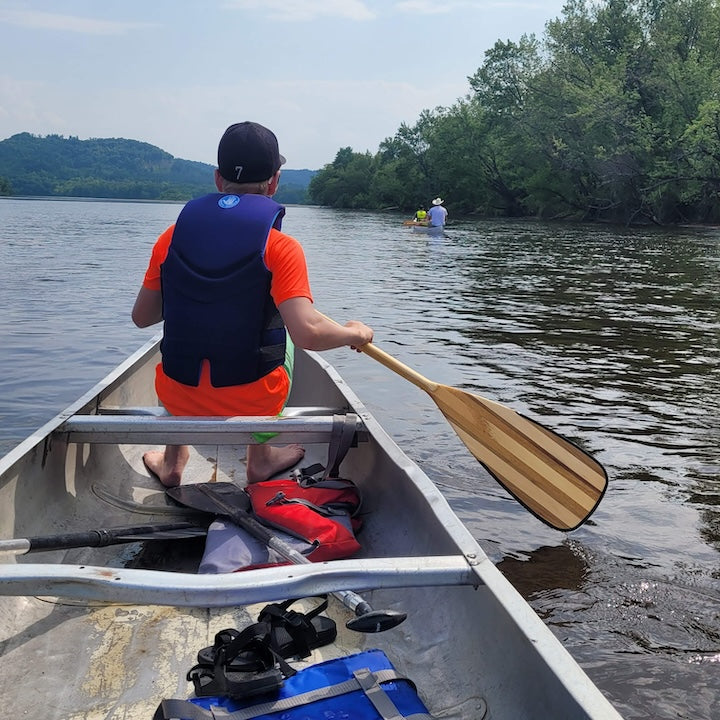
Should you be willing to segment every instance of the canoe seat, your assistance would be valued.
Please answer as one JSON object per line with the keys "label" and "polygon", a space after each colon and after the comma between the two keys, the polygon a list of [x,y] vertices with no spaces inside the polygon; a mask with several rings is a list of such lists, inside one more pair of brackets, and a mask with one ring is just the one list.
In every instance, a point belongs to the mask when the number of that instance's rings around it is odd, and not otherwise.
{"label": "canoe seat", "polygon": [[[280,442],[328,443],[335,423],[344,423],[346,413],[337,409],[314,407],[286,408],[282,417],[250,416],[224,417],[176,417],[168,415],[164,408],[154,407],[115,408],[101,407],[96,414],[78,414],[70,416],[52,434],[62,436],[70,443],[138,444],[236,445],[257,443],[252,433],[278,433]],[[367,441],[367,431],[362,420],[354,414],[357,440]]]}

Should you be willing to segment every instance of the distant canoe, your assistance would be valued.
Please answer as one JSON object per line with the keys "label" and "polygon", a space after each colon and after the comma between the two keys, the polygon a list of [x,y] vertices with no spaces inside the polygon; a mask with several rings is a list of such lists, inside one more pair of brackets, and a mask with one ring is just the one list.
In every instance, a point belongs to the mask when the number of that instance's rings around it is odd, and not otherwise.
{"label": "distant canoe", "polygon": [[403,226],[410,227],[414,230],[422,232],[440,234],[444,232],[444,226],[433,226],[426,222],[420,222],[412,220],[408,220],[403,222]]}

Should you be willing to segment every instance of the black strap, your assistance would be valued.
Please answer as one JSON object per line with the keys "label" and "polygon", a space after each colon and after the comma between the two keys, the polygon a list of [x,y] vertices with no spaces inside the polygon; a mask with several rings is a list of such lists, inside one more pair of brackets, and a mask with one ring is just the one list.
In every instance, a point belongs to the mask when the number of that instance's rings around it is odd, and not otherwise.
{"label": "black strap", "polygon": [[[266,507],[280,503],[285,505],[294,504],[304,506],[323,516],[329,517],[338,516],[346,516],[355,511],[355,505],[350,506],[346,503],[339,503],[320,506],[315,504],[304,498],[287,498],[284,492],[278,492],[273,498],[265,503]],[[347,485],[341,485],[336,479],[331,481],[320,481],[316,483],[311,483],[312,486],[316,486],[321,482],[325,488],[334,483],[343,488]],[[297,483],[302,487],[307,487],[301,480]]]}
{"label": "black strap", "polygon": [[[187,680],[193,683],[196,695],[200,697],[219,696],[243,697],[278,688],[286,678],[298,672],[288,664],[271,646],[271,628],[269,622],[258,622],[251,625],[227,642],[216,646],[213,666],[197,664],[187,672]],[[251,671],[233,670],[232,661],[242,652],[250,654],[258,667]]]}
{"label": "black strap", "polygon": [[[283,627],[291,637],[295,647],[295,654],[302,659],[310,655],[313,644],[317,637],[317,632],[311,620],[328,607],[327,595],[317,596],[321,601],[319,605],[306,613],[301,613],[288,608],[299,599],[292,599],[277,603],[267,605],[261,611],[258,617],[258,621],[267,623],[271,626]],[[270,636],[272,640],[272,630]]]}
{"label": "black strap", "polygon": [[329,446],[328,459],[325,472],[323,479],[335,478],[339,478],[339,468],[348,450],[351,446],[356,432],[358,417],[355,413],[347,413],[343,416],[337,415],[333,416],[333,427]]}
{"label": "black strap", "polygon": [[156,710],[152,720],[215,720],[217,717],[212,709],[208,710],[200,706],[185,700],[173,699],[163,699]]}
{"label": "black strap", "polygon": [[[324,468],[320,462],[292,472],[300,487],[309,488],[322,483],[324,487],[335,487],[340,488],[352,486],[357,494],[359,503],[354,507],[343,507],[341,503],[337,504],[338,515],[349,515],[354,518],[361,514],[362,499],[359,488],[352,481],[344,479],[339,476],[339,468],[356,436],[358,416],[352,412],[344,415],[333,415],[333,427],[329,447],[327,464]],[[287,500],[283,498],[283,502],[293,502],[305,505],[324,515],[331,516],[335,514],[331,506],[328,510],[321,510],[304,500],[300,499]]]}
{"label": "black strap", "polygon": [[309,487],[319,482],[335,479],[339,479],[339,468],[355,438],[358,420],[358,416],[352,412],[344,415],[334,415],[328,454],[328,459],[325,466],[319,463],[297,470],[292,473],[303,487]]}
{"label": "black strap", "polygon": [[[275,617],[281,616],[278,612],[285,613],[291,606],[303,598],[296,598],[277,603],[271,604],[262,609],[258,617],[259,622],[263,620],[263,616],[266,612]],[[313,596],[317,599],[321,601],[318,605],[308,612],[303,614],[308,620],[311,620],[322,612],[328,608],[328,597],[325,593],[324,595]],[[270,618],[268,622],[272,623],[274,619]]]}
{"label": "black strap", "polygon": [[258,663],[262,665],[261,669],[268,669],[274,665],[274,658],[270,650],[270,628],[268,624],[263,622],[257,622],[249,626],[228,642],[219,644],[215,652],[215,665],[224,665],[231,662],[241,651],[250,651],[257,655]]}

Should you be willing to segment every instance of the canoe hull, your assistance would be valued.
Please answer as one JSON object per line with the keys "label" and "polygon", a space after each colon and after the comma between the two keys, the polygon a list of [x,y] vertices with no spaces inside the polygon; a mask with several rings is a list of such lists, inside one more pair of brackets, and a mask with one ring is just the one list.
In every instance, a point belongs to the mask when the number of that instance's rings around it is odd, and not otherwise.
{"label": "canoe hull", "polygon": [[[150,542],[102,548],[82,548],[0,557],[0,649],[5,669],[0,680],[9,717],[148,719],[162,697],[189,697],[191,689],[185,677],[199,649],[211,644],[216,631],[248,624],[265,602],[342,589],[356,590],[376,608],[407,612],[408,620],[389,632],[369,635],[350,632],[343,626],[352,614],[334,599],[328,610],[338,623],[338,642],[314,653],[309,662],[374,647],[382,648],[400,671],[415,681],[430,711],[445,718],[618,718],[619,716],[543,623],[493,565],[426,475],[408,459],[331,367],[315,354],[298,352],[290,407],[353,410],[365,426],[356,448],[350,449],[341,471],[362,486],[366,516],[359,559],[211,576],[194,573],[202,547],[197,540]],[[184,511],[169,503],[161,487],[144,470],[141,457],[148,445],[137,441],[114,443],[99,414],[97,428],[81,436],[71,419],[90,420],[99,411],[157,406],[153,385],[158,348],[149,343],[95,388],[0,461],[0,537],[13,538],[179,519]],[[195,446],[187,474],[191,481],[234,481],[242,484],[244,443],[233,444],[234,435],[220,443]],[[326,459],[327,443],[307,442],[307,462]],[[162,418],[140,419],[146,427]]]}
{"label": "canoe hull", "polygon": [[412,221],[404,221],[403,224],[406,227],[410,227],[413,231],[421,233],[436,235],[444,234],[444,226],[432,226],[427,223]]}

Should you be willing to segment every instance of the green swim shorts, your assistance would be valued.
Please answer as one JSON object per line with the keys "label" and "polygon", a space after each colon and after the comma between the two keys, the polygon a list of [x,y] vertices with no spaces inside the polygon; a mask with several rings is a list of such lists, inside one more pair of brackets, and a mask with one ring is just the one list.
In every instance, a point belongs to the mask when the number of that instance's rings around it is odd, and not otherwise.
{"label": "green swim shorts", "polygon": [[[286,333],[286,343],[285,360],[283,366],[287,373],[290,383],[288,394],[288,398],[286,398],[286,404],[289,397],[292,386],[294,365],[294,345],[288,333]],[[257,443],[264,443],[275,437],[279,433],[269,432],[265,432],[261,433],[253,433],[252,436]],[[279,418],[282,414],[282,410],[278,415]]]}

